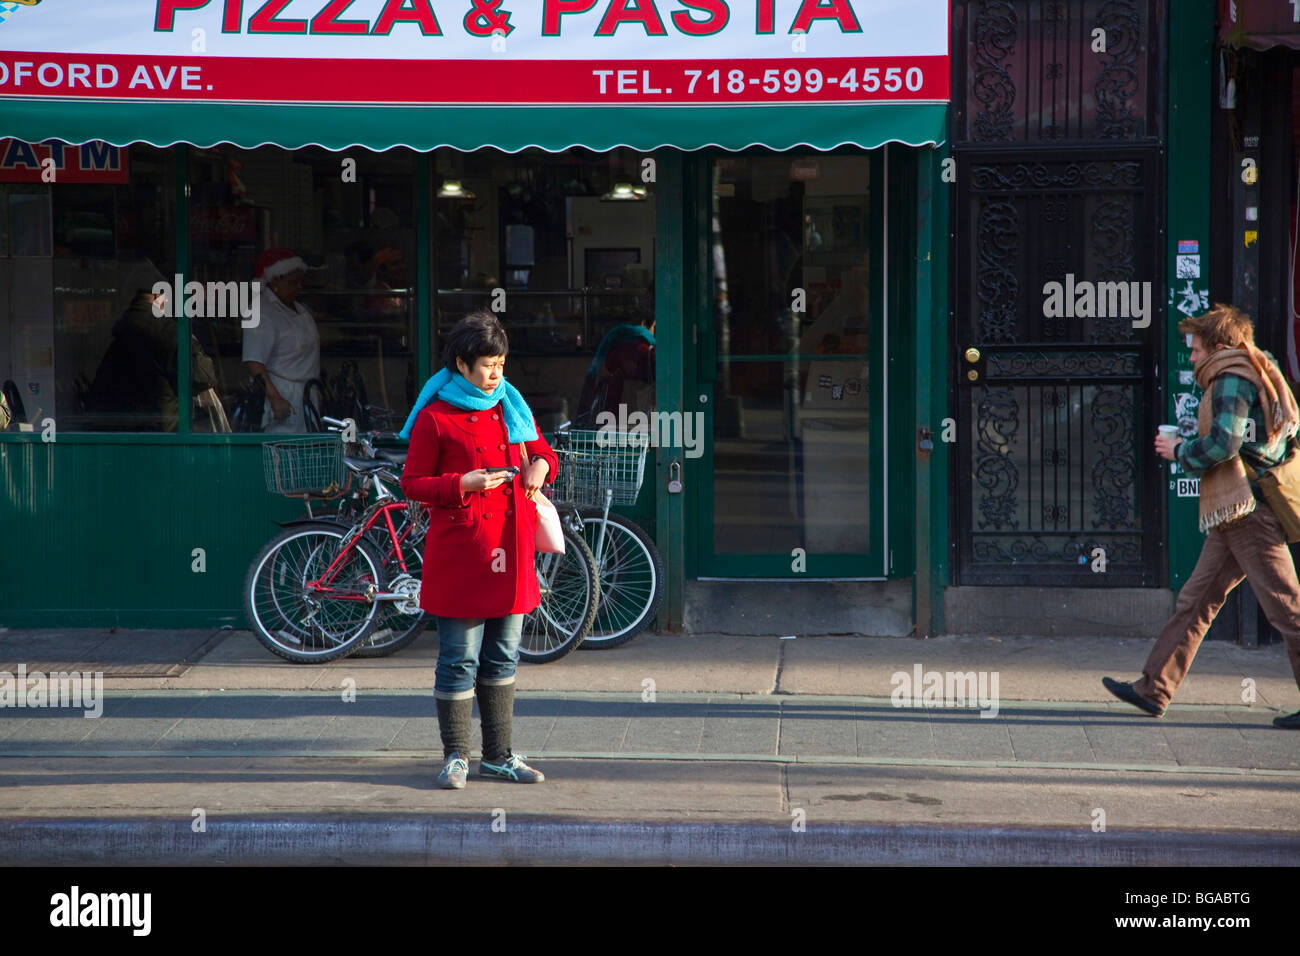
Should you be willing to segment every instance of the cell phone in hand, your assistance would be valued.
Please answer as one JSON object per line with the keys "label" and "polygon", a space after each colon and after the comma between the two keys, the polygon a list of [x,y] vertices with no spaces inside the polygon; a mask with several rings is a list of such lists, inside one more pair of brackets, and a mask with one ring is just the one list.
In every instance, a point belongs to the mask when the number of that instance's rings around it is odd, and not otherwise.
{"label": "cell phone in hand", "polygon": [[499,474],[504,473],[513,476],[520,474],[520,468],[517,466],[501,466],[482,469],[489,474]]}

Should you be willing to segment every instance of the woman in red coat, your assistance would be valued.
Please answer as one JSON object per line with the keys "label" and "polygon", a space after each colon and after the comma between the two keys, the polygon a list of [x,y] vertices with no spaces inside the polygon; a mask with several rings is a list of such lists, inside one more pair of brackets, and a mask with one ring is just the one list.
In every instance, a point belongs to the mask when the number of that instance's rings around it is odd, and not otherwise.
{"label": "woman in red coat", "polygon": [[[522,396],[502,374],[509,343],[496,316],[481,310],[464,317],[450,332],[443,356],[444,366],[426,385],[402,433],[411,439],[401,485],[407,497],[431,505],[422,577],[421,607],[437,618],[439,645],[435,693],[445,763],[437,781],[445,788],[463,788],[468,775],[469,735],[474,697],[479,701],[483,744],[479,775],[521,782],[541,782],[545,777],[510,751],[515,674],[524,615],[539,606],[540,594],[535,571],[536,494],[559,463]],[[521,444],[527,449],[528,464],[521,458]],[[511,466],[519,470],[517,477],[503,470]]]}

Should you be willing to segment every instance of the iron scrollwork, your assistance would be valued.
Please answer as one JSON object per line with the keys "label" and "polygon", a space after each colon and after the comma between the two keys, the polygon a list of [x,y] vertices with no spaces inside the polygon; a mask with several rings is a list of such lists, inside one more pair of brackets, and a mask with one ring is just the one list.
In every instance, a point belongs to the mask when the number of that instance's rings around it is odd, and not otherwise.
{"label": "iron scrollwork", "polygon": [[1097,106],[1098,133],[1101,139],[1129,138],[1139,133],[1139,118],[1135,115],[1133,101],[1140,91],[1140,78],[1138,56],[1142,43],[1141,23],[1136,3],[1132,0],[1110,0],[1100,9],[1096,25],[1105,32],[1106,46],[1104,64],[1094,87]]}
{"label": "iron scrollwork", "polygon": [[984,342],[1015,342],[1016,335],[1019,282],[1013,267],[1019,256],[1019,218],[1015,205],[1009,202],[988,202],[980,206],[978,232],[979,238],[977,292],[980,306],[979,323],[981,337]]}
{"label": "iron scrollwork", "polygon": [[1019,473],[1010,455],[1010,447],[1016,439],[1019,428],[1019,405],[1013,389],[987,390],[978,407],[976,428],[978,437],[975,476],[983,491],[979,508],[985,519],[980,522],[980,528],[1018,528],[1016,491],[1019,483]]}
{"label": "iron scrollwork", "polygon": [[1015,85],[1010,72],[1003,63],[1009,55],[1014,44],[1018,25],[1016,6],[1007,0],[981,0],[976,6],[973,21],[973,58],[974,64],[972,94],[983,107],[975,117],[975,127],[978,139],[988,141],[1004,141],[1012,139]]}
{"label": "iron scrollwork", "polygon": [[1132,530],[1138,525],[1133,493],[1136,474],[1133,423],[1137,412],[1132,388],[1097,386],[1091,405],[1091,425],[1095,443],[1101,453],[1091,470],[1094,493],[1093,505],[1096,516],[1092,527]]}

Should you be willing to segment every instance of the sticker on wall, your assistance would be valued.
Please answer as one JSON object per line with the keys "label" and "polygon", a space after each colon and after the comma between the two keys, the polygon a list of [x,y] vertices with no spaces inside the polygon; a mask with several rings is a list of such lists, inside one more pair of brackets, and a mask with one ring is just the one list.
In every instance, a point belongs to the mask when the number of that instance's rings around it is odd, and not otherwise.
{"label": "sticker on wall", "polygon": [[1176,278],[1183,279],[1201,278],[1200,255],[1193,254],[1191,255],[1180,255],[1176,256]]}
{"label": "sticker on wall", "polygon": [[1178,254],[1197,254],[1199,251],[1199,244],[1198,240],[1178,240],[1177,247]]}
{"label": "sticker on wall", "polygon": [[842,400],[844,395],[844,385],[834,385],[831,390],[831,396],[832,400]]}
{"label": "sticker on wall", "polygon": [[1179,429],[1180,435],[1186,438],[1195,437],[1197,430],[1197,415],[1199,407],[1200,399],[1195,393],[1185,392],[1174,395],[1175,403],[1175,416]]}
{"label": "sticker on wall", "polygon": [[1195,384],[1194,370],[1180,370],[1178,374],[1179,376],[1179,384],[1182,385],[1189,386]]}
{"label": "sticker on wall", "polygon": [[1257,242],[1258,232],[1257,230],[1246,230],[1244,233],[1244,245],[1247,249]]}
{"label": "sticker on wall", "polygon": [[1180,298],[1175,307],[1177,311],[1189,317],[1197,315],[1209,308],[1209,296],[1208,289],[1196,290],[1189,278],[1184,288],[1177,291]]}
{"label": "sticker on wall", "polygon": [[1178,498],[1199,497],[1199,478],[1178,478],[1176,484],[1176,494]]}
{"label": "sticker on wall", "polygon": [[860,395],[862,391],[862,384],[860,379],[856,378],[850,378],[845,383],[845,390],[848,396],[852,397],[856,397]]}
{"label": "sticker on wall", "polygon": [[832,377],[829,375],[819,375],[818,382],[820,388],[828,388],[832,387]]}

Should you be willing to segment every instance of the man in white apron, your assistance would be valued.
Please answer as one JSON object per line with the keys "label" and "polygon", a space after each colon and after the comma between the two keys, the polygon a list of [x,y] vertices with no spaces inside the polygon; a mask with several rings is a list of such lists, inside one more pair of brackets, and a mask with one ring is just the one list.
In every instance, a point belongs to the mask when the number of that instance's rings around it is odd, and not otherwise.
{"label": "man in white apron", "polygon": [[242,358],[252,375],[265,383],[266,395],[262,424],[264,433],[302,433],[307,430],[302,406],[306,383],[320,376],[319,336],[315,321],[308,308],[295,302],[301,290],[306,266],[301,258],[286,249],[268,249],[258,258],[258,279],[262,282],[259,325],[244,330]]}

